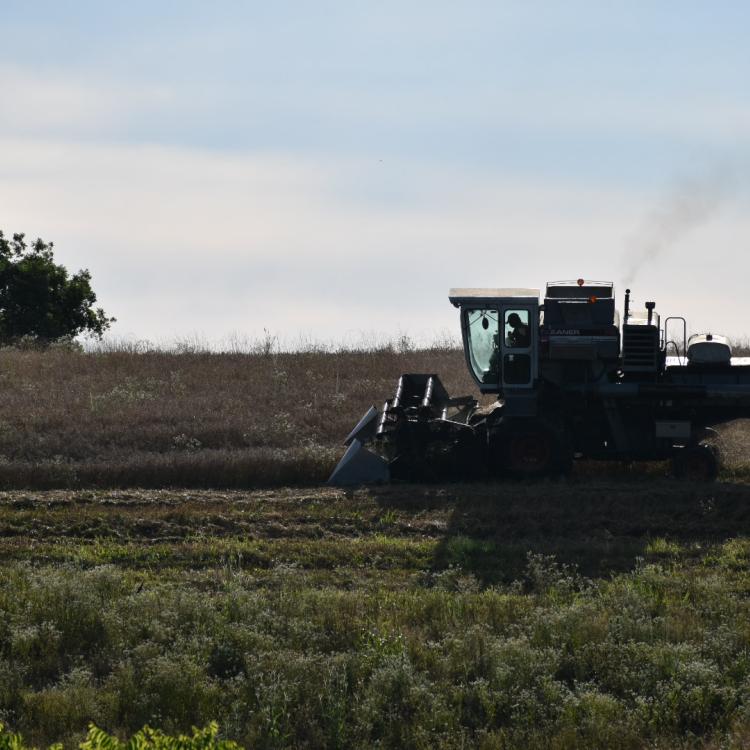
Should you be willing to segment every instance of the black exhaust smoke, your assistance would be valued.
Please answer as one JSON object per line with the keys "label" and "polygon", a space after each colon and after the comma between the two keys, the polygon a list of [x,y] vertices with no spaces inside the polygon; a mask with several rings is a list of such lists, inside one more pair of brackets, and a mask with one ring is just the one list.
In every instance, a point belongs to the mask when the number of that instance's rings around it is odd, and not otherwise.
{"label": "black exhaust smoke", "polygon": [[696,229],[711,219],[727,200],[739,191],[741,181],[738,169],[728,165],[719,165],[703,173],[678,180],[647,216],[627,243],[623,279],[626,286],[631,286],[635,278],[644,266],[651,263]]}

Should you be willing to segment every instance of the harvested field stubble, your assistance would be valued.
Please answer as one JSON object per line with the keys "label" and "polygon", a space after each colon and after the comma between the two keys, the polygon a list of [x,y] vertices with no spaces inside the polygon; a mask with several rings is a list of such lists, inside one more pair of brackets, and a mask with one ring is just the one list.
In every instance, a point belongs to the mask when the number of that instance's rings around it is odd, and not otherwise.
{"label": "harvested field stubble", "polygon": [[8,492],[0,495],[0,719],[34,744],[82,738],[88,721],[124,736],[149,722],[173,734],[217,719],[224,735],[249,747],[536,748],[744,747],[750,732],[750,567],[750,494],[746,485],[721,483],[709,486],[654,482],[381,488],[377,490],[149,491]]}

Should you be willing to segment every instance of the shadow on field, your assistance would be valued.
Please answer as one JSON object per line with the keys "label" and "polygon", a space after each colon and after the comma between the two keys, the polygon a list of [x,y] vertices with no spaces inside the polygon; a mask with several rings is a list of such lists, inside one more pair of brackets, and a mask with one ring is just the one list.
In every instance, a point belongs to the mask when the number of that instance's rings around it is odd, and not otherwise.
{"label": "shadow on field", "polygon": [[484,585],[522,580],[528,567],[529,554],[553,556],[558,564],[575,566],[582,575],[595,578],[632,569],[639,558],[653,559],[672,554],[677,543],[683,555],[701,555],[700,546],[750,534],[750,486],[725,482],[699,484],[660,479],[607,481],[562,481],[434,486],[393,486],[373,490],[373,495],[383,508],[407,510],[412,515],[446,509],[448,514],[432,565],[436,572],[454,566],[474,576]]}

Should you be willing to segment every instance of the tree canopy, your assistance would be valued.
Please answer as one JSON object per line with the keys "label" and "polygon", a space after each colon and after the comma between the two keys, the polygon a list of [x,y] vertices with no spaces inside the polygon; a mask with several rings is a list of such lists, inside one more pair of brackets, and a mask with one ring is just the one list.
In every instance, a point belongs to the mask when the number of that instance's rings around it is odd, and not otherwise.
{"label": "tree canopy", "polygon": [[14,234],[11,241],[0,230],[0,342],[11,343],[25,337],[32,337],[42,342],[51,342],[85,332],[100,337],[116,319],[107,316],[102,308],[94,308],[97,298],[91,287],[91,274],[85,269],[71,275],[63,265],[55,263],[52,244],[39,239],[29,246],[26,242],[24,234]]}

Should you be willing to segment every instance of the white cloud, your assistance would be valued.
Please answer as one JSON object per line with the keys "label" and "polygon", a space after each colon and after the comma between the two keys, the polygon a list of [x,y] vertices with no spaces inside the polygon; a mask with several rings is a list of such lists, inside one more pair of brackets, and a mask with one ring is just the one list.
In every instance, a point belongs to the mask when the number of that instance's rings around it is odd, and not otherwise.
{"label": "white cloud", "polygon": [[[0,141],[0,228],[55,240],[60,261],[72,268],[89,267],[103,307],[118,317],[117,334],[158,340],[196,332],[215,341],[233,333],[261,336],[264,328],[291,341],[299,334],[316,338],[359,337],[363,332],[418,333],[456,329],[455,313],[446,301],[449,286],[542,286],[547,279],[584,277],[619,278],[628,241],[657,196],[609,188],[483,177],[467,171],[445,170],[422,164],[351,159],[298,158],[287,154],[226,154],[156,147],[80,145],[17,139]],[[750,237],[750,222],[741,208],[729,205],[642,271],[637,282],[643,298],[654,297],[673,314],[694,315],[697,327],[719,324],[732,335],[744,334],[750,306],[742,289],[750,268],[745,251]]]}
{"label": "white cloud", "polygon": [[[143,73],[129,77],[122,71],[119,78],[106,71],[55,70],[0,61],[0,83],[4,104],[0,111],[0,133],[5,137],[73,138],[130,140],[135,132],[168,141],[204,137],[219,143],[228,131],[241,138],[234,129],[238,123],[261,139],[274,139],[274,128],[288,128],[290,123],[300,123],[289,135],[293,141],[305,143],[306,129],[319,128],[316,137],[331,150],[338,148],[326,135],[340,136],[339,148],[361,140],[374,150],[382,143],[384,152],[423,129],[428,140],[431,134],[498,133],[498,150],[503,151],[501,138],[521,134],[538,138],[585,140],[624,139],[634,144],[665,138],[721,149],[731,142],[733,150],[750,146],[750,103],[720,90],[694,92],[678,87],[674,90],[623,88],[599,82],[584,86],[562,86],[557,80],[529,82],[522,86],[512,77],[485,75],[469,80],[424,74],[413,81],[373,80],[365,87],[345,78],[325,77],[296,84],[260,74],[248,82],[230,76],[209,81],[196,77],[143,79]],[[265,123],[257,132],[255,121]],[[383,142],[383,131],[391,134]]]}
{"label": "white cloud", "polygon": [[175,103],[173,93],[166,88],[153,84],[125,85],[112,80],[100,79],[94,76],[74,76],[69,73],[62,74],[9,64],[0,64],[0,89],[3,93],[3,106],[0,110],[0,133],[14,134],[74,132],[78,134],[95,134],[104,127],[122,124],[124,119],[165,109]]}

